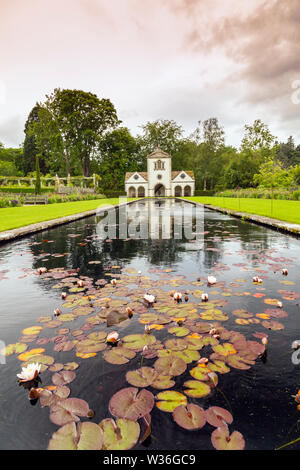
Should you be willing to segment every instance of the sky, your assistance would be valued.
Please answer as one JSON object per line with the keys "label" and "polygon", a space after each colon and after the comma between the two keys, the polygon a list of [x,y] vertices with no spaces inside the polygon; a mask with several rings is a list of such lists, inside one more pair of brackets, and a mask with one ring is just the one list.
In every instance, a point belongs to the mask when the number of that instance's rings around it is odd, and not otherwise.
{"label": "sky", "polygon": [[122,122],[134,135],[140,134],[142,124],[159,119],[175,120],[182,127],[186,136],[190,135],[201,121],[216,116],[225,130],[226,144],[239,147],[246,124],[253,124],[255,119],[261,119],[279,141],[286,141],[291,134],[300,145],[300,5],[299,0],[188,0],[0,0],[0,141],[7,146],[19,147],[24,139],[24,126],[28,115],[36,102],[43,103],[55,88],[80,89],[94,93],[100,98],[110,98]]}

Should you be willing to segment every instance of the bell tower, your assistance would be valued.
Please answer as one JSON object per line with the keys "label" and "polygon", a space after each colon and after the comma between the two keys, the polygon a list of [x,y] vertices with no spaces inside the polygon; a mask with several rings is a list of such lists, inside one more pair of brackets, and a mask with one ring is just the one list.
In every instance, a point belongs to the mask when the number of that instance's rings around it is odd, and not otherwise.
{"label": "bell tower", "polygon": [[171,186],[171,173],[172,171],[171,156],[165,152],[159,146],[156,150],[148,155],[147,160],[148,183],[149,185],[149,196],[161,196],[163,197],[172,195]]}

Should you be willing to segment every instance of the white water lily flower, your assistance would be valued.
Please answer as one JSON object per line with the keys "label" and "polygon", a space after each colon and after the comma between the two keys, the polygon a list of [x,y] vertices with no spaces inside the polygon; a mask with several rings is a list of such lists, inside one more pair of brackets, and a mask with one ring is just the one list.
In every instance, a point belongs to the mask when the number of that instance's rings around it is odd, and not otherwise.
{"label": "white water lily flower", "polygon": [[26,382],[34,380],[36,378],[40,371],[41,365],[37,363],[32,363],[23,368],[22,366],[22,370],[20,374],[17,374],[17,376],[21,382]]}
{"label": "white water lily flower", "polygon": [[173,296],[174,300],[178,300],[177,301],[182,299],[182,293],[178,292],[175,292]]}
{"label": "white water lily flower", "polygon": [[144,296],[144,300],[149,304],[153,304],[155,301],[155,296],[149,294],[145,294]]}
{"label": "white water lily flower", "polygon": [[282,308],[283,307],[283,303],[280,301],[277,302],[277,307],[280,308]]}
{"label": "white water lily flower", "polygon": [[217,280],[216,279],[214,276],[208,276],[207,280],[208,284],[215,284]]}

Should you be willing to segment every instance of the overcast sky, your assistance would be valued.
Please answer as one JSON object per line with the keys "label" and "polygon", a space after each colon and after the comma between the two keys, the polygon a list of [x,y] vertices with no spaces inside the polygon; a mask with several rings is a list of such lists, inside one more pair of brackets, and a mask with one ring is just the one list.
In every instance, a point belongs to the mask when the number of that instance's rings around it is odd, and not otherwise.
{"label": "overcast sky", "polygon": [[278,139],[284,142],[291,134],[300,145],[300,104],[293,103],[292,96],[296,92],[291,85],[298,80],[300,86],[300,4],[299,0],[148,0],[0,0],[0,139],[6,146],[19,146],[24,140],[24,124],[30,111],[37,101],[41,102],[56,88],[80,89],[96,93],[99,98],[109,98],[117,109],[119,117],[134,135],[142,131],[138,126],[157,119],[175,120],[189,136],[200,121],[216,116],[226,132],[226,144],[239,147],[245,124],[252,124],[255,119],[262,119]]}

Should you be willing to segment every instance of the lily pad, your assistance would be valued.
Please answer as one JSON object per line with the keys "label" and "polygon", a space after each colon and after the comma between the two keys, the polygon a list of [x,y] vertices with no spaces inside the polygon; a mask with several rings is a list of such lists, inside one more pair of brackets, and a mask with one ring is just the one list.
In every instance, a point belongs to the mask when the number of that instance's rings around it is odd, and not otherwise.
{"label": "lily pad", "polygon": [[187,404],[187,406],[181,405],[175,408],[173,414],[173,418],[176,423],[183,428],[187,430],[196,430],[200,429],[205,425],[206,421],[206,417],[205,412],[200,406],[193,404]]}
{"label": "lily pad", "polygon": [[136,356],[136,353],[132,350],[125,347],[119,346],[117,346],[105,351],[104,355],[104,359],[111,364],[123,364],[127,363]]}
{"label": "lily pad", "polygon": [[146,387],[151,386],[158,389],[167,389],[173,387],[176,383],[167,375],[163,375],[154,369],[150,367],[145,366],[137,370],[127,372],[126,377],[127,382],[134,386],[139,387]]}
{"label": "lily pad", "polygon": [[156,338],[152,335],[148,334],[130,334],[132,335],[125,336],[122,340],[123,343],[126,348],[131,349],[136,351],[140,351],[143,350],[144,346],[148,346],[155,343],[156,342]]}
{"label": "lily pad", "polygon": [[124,418],[134,420],[141,418],[147,414],[151,411],[154,405],[154,397],[152,393],[144,389],[139,392],[138,388],[131,387],[125,388],[114,394],[109,403],[109,410],[112,415],[119,418]]}
{"label": "lily pad", "polygon": [[99,425],[103,432],[103,450],[128,450],[135,446],[138,440],[140,432],[140,428],[139,424],[135,421],[121,418],[115,421],[111,418],[107,418],[102,420]]}
{"label": "lily pad", "polygon": [[213,446],[218,450],[243,450],[245,446],[245,441],[241,433],[234,431],[230,436],[229,432],[228,427],[223,426],[214,430],[212,434],[211,439]]}
{"label": "lily pad", "polygon": [[161,374],[172,376],[178,376],[184,373],[187,367],[187,365],[185,361],[181,358],[174,356],[176,355],[172,355],[170,356],[162,357],[156,360],[155,364],[154,362],[154,367],[156,371],[157,371]]}
{"label": "lily pad", "polygon": [[51,406],[50,411],[50,420],[55,424],[61,426],[73,421],[76,422],[80,420],[78,416],[87,417],[90,409],[88,403],[84,400],[77,398],[69,398],[58,401],[55,405]]}
{"label": "lily pad", "polygon": [[196,398],[201,398],[210,394],[211,390],[210,386],[206,383],[196,380],[189,380],[184,383],[185,388],[186,387],[188,388],[184,390],[185,394],[191,397]]}
{"label": "lily pad", "polygon": [[78,423],[77,428],[75,422],[70,422],[59,429],[53,434],[48,446],[48,450],[101,450],[103,445],[103,431],[97,424],[90,422],[86,422]]}
{"label": "lily pad", "polygon": [[187,399],[184,395],[179,392],[175,391],[164,391],[159,393],[156,397],[158,401],[157,400],[156,406],[161,410],[166,412],[170,412],[172,413],[178,406],[182,405],[186,406],[187,404]]}
{"label": "lily pad", "polygon": [[233,422],[233,418],[231,414],[226,410],[220,407],[216,406],[212,406],[205,411],[206,417],[207,422],[213,426],[216,427],[220,427],[225,425],[230,424]]}
{"label": "lily pad", "polygon": [[56,385],[65,385],[72,382],[75,379],[76,375],[73,371],[67,371],[63,370],[60,372],[58,372],[54,374],[52,378],[52,382]]}

